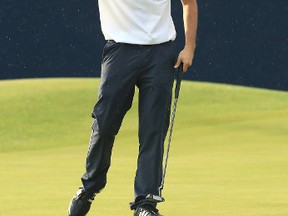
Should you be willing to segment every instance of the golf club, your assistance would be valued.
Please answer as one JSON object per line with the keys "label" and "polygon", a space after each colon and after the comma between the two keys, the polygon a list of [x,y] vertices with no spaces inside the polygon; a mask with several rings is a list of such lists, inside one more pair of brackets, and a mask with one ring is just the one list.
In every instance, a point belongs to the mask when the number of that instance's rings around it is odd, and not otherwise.
{"label": "golf club", "polygon": [[166,156],[165,158],[161,184],[159,188],[159,194],[161,198],[162,196],[162,191],[164,187],[164,183],[167,169],[169,153],[170,151],[171,142],[172,138],[172,134],[174,123],[176,112],[177,105],[178,101],[181,83],[182,79],[183,71],[183,65],[182,63],[176,71],[176,84],[175,89],[174,100],[173,109],[171,117],[170,128],[169,132],[167,148],[166,152]]}

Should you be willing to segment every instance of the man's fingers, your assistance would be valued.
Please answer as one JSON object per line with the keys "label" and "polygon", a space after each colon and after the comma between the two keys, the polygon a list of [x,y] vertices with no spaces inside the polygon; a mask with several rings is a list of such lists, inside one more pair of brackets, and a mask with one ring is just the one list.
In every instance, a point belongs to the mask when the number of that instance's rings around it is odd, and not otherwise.
{"label": "man's fingers", "polygon": [[184,61],[179,58],[176,64],[175,64],[174,68],[178,68],[182,62],[183,66],[183,72],[187,72],[187,71],[190,66],[190,64],[189,63],[185,63]]}
{"label": "man's fingers", "polygon": [[183,71],[184,73],[188,71],[188,69],[191,65],[191,64],[186,62],[180,58],[179,58],[175,66],[173,67],[177,68],[181,65],[179,64],[183,64]]}
{"label": "man's fingers", "polygon": [[174,67],[174,68],[178,68],[182,62],[182,60],[179,56],[177,60],[177,61]]}
{"label": "man's fingers", "polygon": [[193,52],[191,57],[191,54],[183,51],[181,51],[179,55],[176,63],[174,67],[174,68],[178,68],[182,62],[183,66],[183,72],[187,72],[189,67],[192,65],[193,56]]}
{"label": "man's fingers", "polygon": [[183,71],[184,73],[187,72],[189,65],[187,63],[183,63]]}

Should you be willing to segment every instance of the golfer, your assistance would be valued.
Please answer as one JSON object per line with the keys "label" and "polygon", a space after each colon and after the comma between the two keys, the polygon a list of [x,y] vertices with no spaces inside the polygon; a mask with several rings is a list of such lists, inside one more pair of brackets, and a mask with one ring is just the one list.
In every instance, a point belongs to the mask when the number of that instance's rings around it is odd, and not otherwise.
{"label": "golfer", "polygon": [[197,23],[197,5],[196,0],[182,0],[185,35],[185,46],[181,52],[177,54],[174,43],[176,33],[171,14],[171,0],[98,0],[102,31],[107,41],[103,51],[100,88],[99,86],[98,100],[92,112],[93,121],[89,148],[86,160],[86,171],[82,177],[82,185],[71,201],[68,211],[69,216],[86,216],[95,197],[105,187],[107,173],[110,166],[111,153],[115,137],[118,132],[126,112],[130,109],[134,95],[135,85],[139,90],[139,150],[137,168],[134,186],[135,197],[129,208],[134,211],[134,216],[161,216],[156,207],[157,203],[164,201],[160,193],[160,186],[162,178],[162,165],[164,141],[169,125],[170,109],[174,72],[182,63],[184,73],[192,64],[195,46]]}

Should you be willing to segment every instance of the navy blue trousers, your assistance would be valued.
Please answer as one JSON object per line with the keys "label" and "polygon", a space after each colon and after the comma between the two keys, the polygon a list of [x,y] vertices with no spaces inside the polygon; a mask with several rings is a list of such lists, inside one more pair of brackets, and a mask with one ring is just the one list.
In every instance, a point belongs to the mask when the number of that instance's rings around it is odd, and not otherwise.
{"label": "navy blue trousers", "polygon": [[86,172],[82,177],[82,182],[86,191],[97,193],[105,187],[107,172],[110,166],[110,161],[112,149],[115,137],[118,132],[125,114],[131,107],[136,85],[139,89],[139,150],[137,168],[134,187],[135,193],[135,199],[131,208],[135,209],[138,205],[152,201],[145,198],[148,194],[159,196],[159,188],[162,178],[162,163],[165,137],[169,126],[169,122],[171,98],[174,75],[174,66],[177,55],[173,42],[169,42],[156,45],[133,45],[108,41],[103,50],[103,56],[98,100],[92,112],[93,122],[89,148],[86,160]]}

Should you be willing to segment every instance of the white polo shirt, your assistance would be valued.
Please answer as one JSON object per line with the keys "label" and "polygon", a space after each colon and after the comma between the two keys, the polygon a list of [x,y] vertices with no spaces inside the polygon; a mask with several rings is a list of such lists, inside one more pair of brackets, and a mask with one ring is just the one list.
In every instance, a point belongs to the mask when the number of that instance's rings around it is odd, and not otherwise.
{"label": "white polo shirt", "polygon": [[157,44],[176,39],[176,33],[174,24],[171,15],[171,0],[98,0],[99,5],[100,17],[102,31],[106,40],[112,40],[125,43],[147,45]]}

